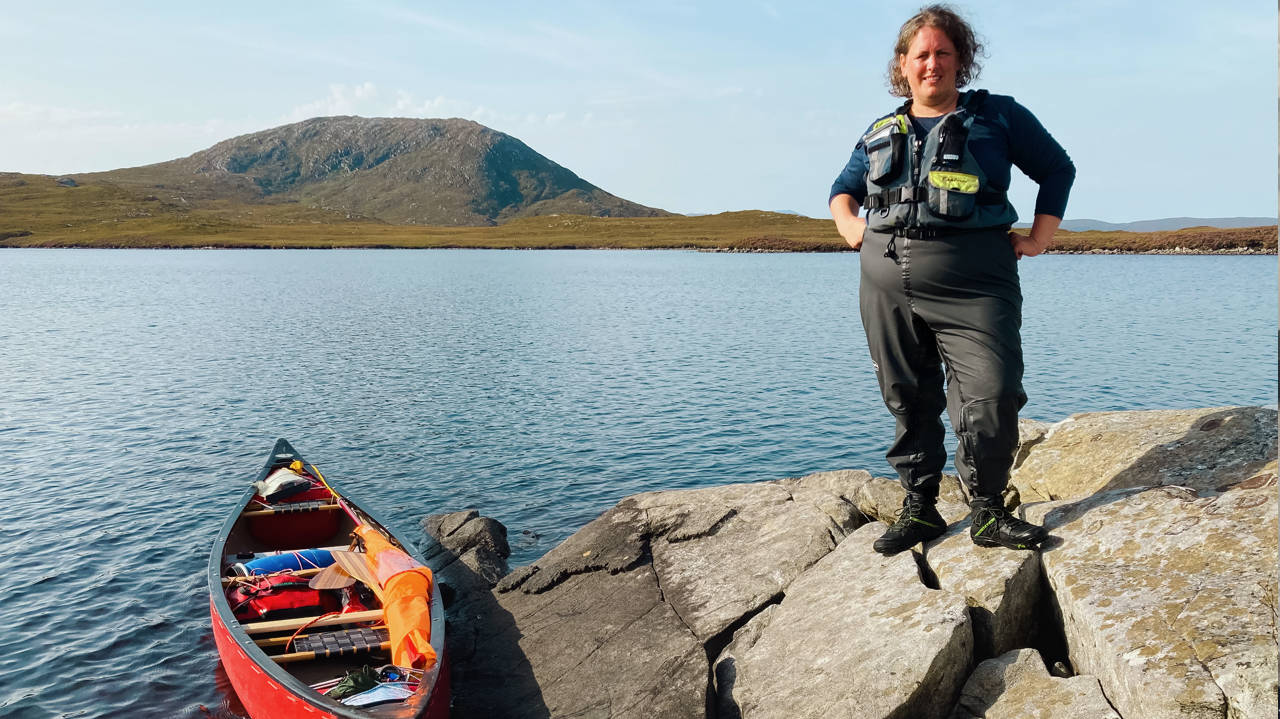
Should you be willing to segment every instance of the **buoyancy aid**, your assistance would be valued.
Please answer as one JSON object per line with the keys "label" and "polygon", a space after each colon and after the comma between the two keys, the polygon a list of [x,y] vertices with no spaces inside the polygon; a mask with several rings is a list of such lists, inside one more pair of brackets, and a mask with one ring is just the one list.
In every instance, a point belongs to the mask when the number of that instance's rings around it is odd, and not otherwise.
{"label": "buoyancy aid", "polygon": [[876,121],[863,140],[868,156],[866,209],[868,226],[871,230],[910,236],[922,232],[969,230],[1011,226],[1018,218],[1004,191],[991,189],[985,173],[970,151],[970,131],[988,95],[986,90],[962,92],[956,109],[943,118],[924,138],[918,138],[914,127],[907,115],[910,99],[893,113]]}

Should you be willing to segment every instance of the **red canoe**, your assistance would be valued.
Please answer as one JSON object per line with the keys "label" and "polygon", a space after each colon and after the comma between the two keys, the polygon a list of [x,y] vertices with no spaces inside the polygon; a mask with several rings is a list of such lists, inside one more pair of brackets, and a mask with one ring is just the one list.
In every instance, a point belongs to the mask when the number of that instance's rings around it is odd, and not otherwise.
{"label": "red canoe", "polygon": [[283,719],[325,717],[361,718],[380,717],[446,719],[450,701],[444,641],[444,612],[438,585],[411,546],[397,540],[381,523],[340,493],[283,438],[277,442],[267,462],[222,527],[211,553],[208,574],[213,632],[222,664],[242,704],[253,719]]}

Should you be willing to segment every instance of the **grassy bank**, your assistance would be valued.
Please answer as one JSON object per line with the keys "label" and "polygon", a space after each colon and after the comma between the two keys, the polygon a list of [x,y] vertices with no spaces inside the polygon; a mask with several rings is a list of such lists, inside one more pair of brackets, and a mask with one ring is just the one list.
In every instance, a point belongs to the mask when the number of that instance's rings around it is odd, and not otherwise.
{"label": "grassy bank", "polygon": [[[145,192],[104,183],[67,187],[47,176],[0,174],[0,247],[182,248],[187,247],[265,248],[368,248],[691,249],[729,251],[847,251],[831,221],[763,211],[744,211],[694,217],[612,218],[554,215],[525,218],[490,227],[436,227],[396,225],[297,203],[262,204],[187,197],[181,187],[159,187]],[[1276,253],[1276,226],[1233,229],[1195,228],[1170,232],[1058,232],[1055,252],[1178,252],[1201,253],[1231,252]]]}

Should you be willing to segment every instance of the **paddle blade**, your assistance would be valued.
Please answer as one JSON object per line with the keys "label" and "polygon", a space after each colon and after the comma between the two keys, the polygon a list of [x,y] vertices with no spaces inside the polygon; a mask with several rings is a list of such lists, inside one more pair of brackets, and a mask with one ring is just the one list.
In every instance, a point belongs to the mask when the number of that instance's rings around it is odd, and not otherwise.
{"label": "paddle blade", "polygon": [[366,562],[366,555],[362,553],[342,550],[333,550],[332,554],[337,564],[350,575],[370,588],[380,600],[382,596],[382,589]]}
{"label": "paddle blade", "polygon": [[326,589],[339,589],[353,585],[357,580],[337,564],[333,564],[323,569],[309,580],[308,585],[311,589],[321,590]]}

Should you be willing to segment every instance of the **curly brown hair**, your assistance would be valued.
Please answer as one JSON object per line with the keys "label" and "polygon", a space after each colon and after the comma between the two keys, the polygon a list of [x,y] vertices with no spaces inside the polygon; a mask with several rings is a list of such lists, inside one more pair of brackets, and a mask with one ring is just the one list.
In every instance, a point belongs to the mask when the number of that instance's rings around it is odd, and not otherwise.
{"label": "curly brown hair", "polygon": [[899,58],[906,55],[917,32],[927,26],[936,28],[946,34],[956,48],[958,64],[956,79],[957,88],[964,87],[979,76],[981,69],[978,57],[985,55],[985,49],[968,23],[950,6],[943,4],[935,4],[924,7],[902,25],[894,49],[894,54],[889,61],[888,82],[893,95],[906,98],[911,97],[911,90],[899,67]]}

